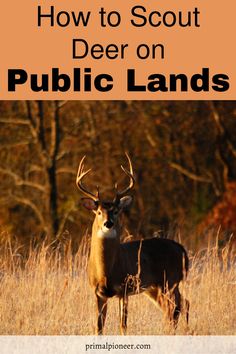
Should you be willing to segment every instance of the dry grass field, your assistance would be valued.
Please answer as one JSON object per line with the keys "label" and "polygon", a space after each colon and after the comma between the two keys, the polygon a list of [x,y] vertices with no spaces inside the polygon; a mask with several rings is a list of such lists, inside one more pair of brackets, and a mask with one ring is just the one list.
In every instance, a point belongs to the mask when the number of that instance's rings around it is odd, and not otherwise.
{"label": "dry grass field", "polygon": [[[86,273],[87,251],[88,247],[84,241],[77,254],[72,257],[69,246],[65,252],[51,251],[45,246],[30,253],[27,261],[23,262],[19,250],[13,250],[8,242],[2,247],[0,262],[1,279],[0,284],[0,335],[90,335],[94,333],[95,315],[95,303],[93,295],[89,287]],[[228,245],[222,251],[215,248],[204,250],[191,258],[191,266],[188,278],[182,288],[183,293],[190,301],[190,322],[188,329],[181,317],[176,334],[181,335],[193,334],[198,335],[236,335],[236,312],[235,308],[236,288],[236,267],[235,260],[230,255]],[[173,334],[163,321],[160,310],[143,295],[137,295],[130,298],[129,302],[128,335],[150,335]],[[118,311],[118,299],[110,299],[108,306],[108,315],[104,334],[114,335],[119,334]]]}

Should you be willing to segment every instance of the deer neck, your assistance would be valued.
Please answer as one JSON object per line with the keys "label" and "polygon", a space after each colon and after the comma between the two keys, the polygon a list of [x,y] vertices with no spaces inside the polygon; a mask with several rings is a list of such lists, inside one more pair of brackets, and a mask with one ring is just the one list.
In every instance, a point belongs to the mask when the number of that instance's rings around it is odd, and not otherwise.
{"label": "deer neck", "polygon": [[99,282],[103,279],[110,279],[115,264],[117,265],[119,259],[120,241],[120,236],[121,230],[120,225],[115,226],[109,230],[103,230],[97,225],[96,218],[93,225],[92,234],[91,247],[89,263],[89,270],[92,275],[93,281]]}

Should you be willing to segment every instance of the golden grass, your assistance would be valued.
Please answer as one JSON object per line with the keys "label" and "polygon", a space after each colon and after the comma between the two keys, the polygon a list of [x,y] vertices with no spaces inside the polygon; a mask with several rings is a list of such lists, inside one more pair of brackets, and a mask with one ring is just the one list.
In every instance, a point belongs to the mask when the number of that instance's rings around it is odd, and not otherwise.
{"label": "golden grass", "polygon": [[[70,248],[62,255],[57,251],[52,252],[44,245],[36,251],[31,251],[26,262],[22,262],[21,256],[17,250],[13,251],[8,243],[2,248],[0,263],[1,278],[0,285],[0,335],[90,335],[94,333],[95,317],[95,300],[88,283],[86,271],[87,255],[88,246],[84,242],[76,256],[71,256]],[[181,317],[176,334],[183,335],[187,334],[208,335],[236,335],[236,312],[235,308],[236,290],[236,265],[233,258],[229,254],[229,246],[223,250],[213,248],[197,254],[191,259],[191,267],[187,281],[182,285],[182,291],[190,302],[190,319],[189,328],[187,328],[183,319]],[[143,295],[137,295],[129,298],[128,335],[151,335],[172,334],[163,322],[161,312]],[[118,309],[118,299],[110,299],[108,305],[108,315],[104,333],[110,335],[119,334]]]}

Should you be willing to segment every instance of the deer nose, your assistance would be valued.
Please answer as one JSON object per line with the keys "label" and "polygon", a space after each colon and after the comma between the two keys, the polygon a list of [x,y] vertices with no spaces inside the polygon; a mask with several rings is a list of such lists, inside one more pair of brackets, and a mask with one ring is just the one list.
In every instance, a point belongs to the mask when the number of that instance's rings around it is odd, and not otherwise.
{"label": "deer nose", "polygon": [[109,220],[105,222],[104,225],[105,227],[109,229],[113,227],[114,223],[111,221]]}

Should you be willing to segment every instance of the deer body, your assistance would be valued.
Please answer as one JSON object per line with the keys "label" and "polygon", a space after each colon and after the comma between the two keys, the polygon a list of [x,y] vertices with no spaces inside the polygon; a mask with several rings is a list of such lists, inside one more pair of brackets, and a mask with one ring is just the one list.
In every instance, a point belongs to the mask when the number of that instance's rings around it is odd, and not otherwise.
{"label": "deer body", "polygon": [[[116,239],[102,239],[93,234],[92,239],[88,270],[89,273],[90,285],[96,288],[103,285],[108,297],[117,296],[123,296],[127,275],[134,276],[138,275],[138,267],[140,267],[140,272],[139,276],[140,280],[140,291],[146,291],[151,287],[158,287],[163,288],[165,281],[165,276],[168,280],[168,283],[171,288],[183,279],[183,274],[188,270],[188,260],[186,252],[182,246],[174,241],[166,239],[156,238],[148,239],[140,241],[133,241],[119,244]],[[176,265],[179,267],[178,272],[172,272]],[[135,293],[135,289],[126,289],[126,291]],[[138,257],[140,251],[140,260]]]}
{"label": "deer body", "polygon": [[130,173],[122,167],[124,171],[130,178],[130,186],[122,192],[117,191],[115,200],[111,202],[100,201],[99,192],[96,196],[87,191],[80,182],[89,171],[83,172],[83,158],[80,164],[77,179],[77,184],[79,188],[88,198],[83,198],[83,203],[86,208],[93,211],[96,215],[93,223],[92,232],[91,246],[88,265],[88,272],[90,284],[94,290],[97,301],[97,324],[96,333],[102,335],[106,317],[108,299],[114,296],[119,297],[120,311],[120,324],[122,334],[126,333],[127,326],[128,306],[128,296],[143,292],[156,304],[161,306],[170,322],[177,326],[179,315],[185,305],[186,309],[186,319],[188,323],[188,313],[189,305],[188,301],[183,299],[178,288],[179,284],[187,273],[188,269],[188,257],[186,252],[182,245],[172,240],[157,238],[120,243],[120,238],[122,234],[122,224],[121,217],[124,210],[131,205],[132,197],[123,195],[132,188],[134,181],[132,166],[129,158],[127,155],[130,166]]}

